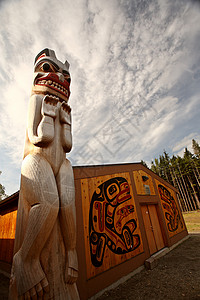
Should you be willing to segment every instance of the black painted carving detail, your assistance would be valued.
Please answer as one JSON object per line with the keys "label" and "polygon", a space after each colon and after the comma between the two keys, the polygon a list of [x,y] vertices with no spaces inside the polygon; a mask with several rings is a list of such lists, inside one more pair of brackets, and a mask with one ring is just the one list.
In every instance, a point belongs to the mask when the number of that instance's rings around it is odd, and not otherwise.
{"label": "black painted carving detail", "polygon": [[114,254],[123,254],[135,250],[140,244],[140,236],[133,233],[137,227],[137,222],[134,218],[133,211],[134,213],[134,207],[130,202],[131,197],[129,184],[125,178],[121,177],[116,177],[106,181],[100,185],[94,193],[90,204],[89,223],[89,236],[91,260],[93,265],[97,267],[102,266],[106,245]]}
{"label": "black painted carving detail", "polygon": [[169,232],[173,232],[177,230],[180,222],[181,228],[183,228],[183,223],[182,223],[180,214],[176,203],[175,200],[171,194],[168,190],[168,189],[163,186],[164,185],[159,184],[158,187],[159,193],[161,198],[161,202],[163,207],[165,211],[165,217],[168,222],[167,224]]}

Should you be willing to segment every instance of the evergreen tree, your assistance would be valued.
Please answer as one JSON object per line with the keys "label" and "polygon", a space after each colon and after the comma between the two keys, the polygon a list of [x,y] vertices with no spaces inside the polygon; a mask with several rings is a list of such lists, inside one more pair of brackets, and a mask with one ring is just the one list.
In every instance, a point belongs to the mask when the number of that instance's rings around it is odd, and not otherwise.
{"label": "evergreen tree", "polygon": [[140,163],[146,167],[148,168],[148,167],[145,161],[141,160],[141,162]]}
{"label": "evergreen tree", "polygon": [[[0,201],[4,199],[6,197],[5,188],[1,183],[0,185]],[[0,170],[0,175],[2,173]]]}
{"label": "evergreen tree", "polygon": [[199,157],[200,159],[200,147],[198,143],[199,142],[196,142],[193,138],[192,141],[192,146],[194,153],[198,159]]}
{"label": "evergreen tree", "polygon": [[163,154],[159,156],[159,159],[155,158],[151,163],[151,170],[167,181],[179,190],[179,194],[178,199],[182,211],[188,211],[193,210],[200,209],[200,146],[193,138],[192,143],[194,154],[192,154],[186,147],[184,153],[183,158],[173,155],[171,159],[169,155],[164,149]]}

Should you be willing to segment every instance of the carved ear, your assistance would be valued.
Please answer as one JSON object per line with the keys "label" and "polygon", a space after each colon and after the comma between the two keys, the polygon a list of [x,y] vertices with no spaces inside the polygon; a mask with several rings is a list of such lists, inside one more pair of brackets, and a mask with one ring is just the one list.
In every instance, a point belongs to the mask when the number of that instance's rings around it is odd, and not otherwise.
{"label": "carved ear", "polygon": [[66,59],[65,64],[65,65],[68,71],[69,71],[69,67],[70,65]]}
{"label": "carved ear", "polygon": [[54,50],[52,50],[50,49],[46,48],[40,52],[36,57],[34,63],[34,65],[37,61],[38,60],[43,57],[47,56],[49,57],[56,58]]}

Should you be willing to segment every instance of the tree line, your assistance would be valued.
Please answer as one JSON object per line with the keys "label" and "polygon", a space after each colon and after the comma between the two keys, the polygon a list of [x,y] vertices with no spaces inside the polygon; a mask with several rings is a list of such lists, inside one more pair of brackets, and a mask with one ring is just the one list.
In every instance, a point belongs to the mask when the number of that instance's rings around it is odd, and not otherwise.
{"label": "tree line", "polygon": [[[185,148],[183,157],[173,155],[170,159],[168,152],[164,151],[159,157],[154,159],[151,163],[151,170],[167,181],[175,187],[179,191],[178,198],[181,209],[183,212],[188,211],[192,211],[200,209],[200,147],[197,141],[196,142],[193,138],[192,143],[193,154],[186,148]],[[147,164],[144,161],[141,162],[145,165]]]}
{"label": "tree line", "polygon": [[[5,188],[1,183],[0,186],[0,202],[2,200],[7,196],[5,192]],[[0,176],[2,172],[0,170]]]}

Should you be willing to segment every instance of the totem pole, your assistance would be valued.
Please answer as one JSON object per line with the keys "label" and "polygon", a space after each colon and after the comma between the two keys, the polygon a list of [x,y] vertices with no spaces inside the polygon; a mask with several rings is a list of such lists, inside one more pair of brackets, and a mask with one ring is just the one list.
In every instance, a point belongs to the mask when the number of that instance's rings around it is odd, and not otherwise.
{"label": "totem pole", "polygon": [[69,64],[66,60],[64,64],[57,59],[53,50],[45,49],[36,56],[34,70],[34,77],[28,112],[28,122],[23,160],[21,172],[21,182],[18,211],[14,253],[10,285],[9,299],[79,299],[76,283],[78,272],[78,266],[76,250],[76,223],[74,179],[71,164],[66,158],[66,153],[70,151],[72,146],[71,123],[71,109],[67,103],[70,95],[70,83]]}

